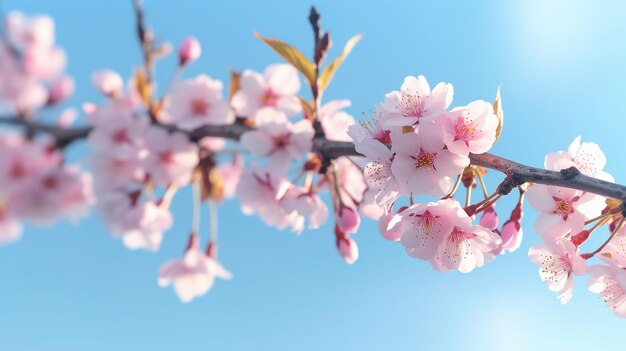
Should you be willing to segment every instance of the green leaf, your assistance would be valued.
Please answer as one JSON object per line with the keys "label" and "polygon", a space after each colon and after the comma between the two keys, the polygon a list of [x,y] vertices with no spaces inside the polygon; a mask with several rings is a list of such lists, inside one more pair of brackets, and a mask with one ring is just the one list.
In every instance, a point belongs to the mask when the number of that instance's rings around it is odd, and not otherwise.
{"label": "green leaf", "polygon": [[340,56],[326,66],[321,75],[319,85],[319,90],[322,91],[326,88],[332,79],[335,73],[339,67],[347,57],[350,53],[354,47],[360,40],[362,37],[361,33],[351,38],[346,44]]}
{"label": "green leaf", "polygon": [[269,46],[284,59],[296,68],[301,73],[313,87],[316,83],[315,65],[307,59],[299,50],[277,39],[263,37],[259,33],[255,32],[256,37],[264,42]]}

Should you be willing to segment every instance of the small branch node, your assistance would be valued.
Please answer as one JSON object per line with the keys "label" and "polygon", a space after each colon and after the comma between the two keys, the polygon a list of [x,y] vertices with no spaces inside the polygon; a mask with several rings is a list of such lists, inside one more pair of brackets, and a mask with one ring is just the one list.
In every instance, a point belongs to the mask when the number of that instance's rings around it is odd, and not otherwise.
{"label": "small branch node", "polygon": [[571,167],[564,169],[560,171],[561,175],[564,180],[571,180],[575,178],[580,175],[581,175],[581,173],[575,166],[571,166]]}

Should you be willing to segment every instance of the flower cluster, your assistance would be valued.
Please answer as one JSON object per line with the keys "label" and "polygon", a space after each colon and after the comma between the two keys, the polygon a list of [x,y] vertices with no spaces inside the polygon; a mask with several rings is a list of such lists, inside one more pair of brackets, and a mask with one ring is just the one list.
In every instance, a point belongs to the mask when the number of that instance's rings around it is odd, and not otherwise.
{"label": "flower cluster", "polygon": [[[59,219],[76,220],[85,214],[94,201],[91,186],[91,176],[75,166],[66,164],[57,140],[32,134],[25,135],[14,129],[5,129],[0,134],[0,244],[18,240],[22,232],[22,220],[37,224],[49,224]],[[27,17],[17,11],[6,15],[4,36],[0,38],[0,111],[15,114],[19,120],[25,123],[34,122],[34,112],[43,107],[54,105],[69,97],[73,91],[73,80],[63,74],[66,59],[64,51],[54,45],[54,23],[49,16]],[[59,126],[70,123],[73,118],[73,111],[69,110],[61,114]]]}
{"label": "flower cluster", "polygon": [[5,35],[0,41],[0,100],[1,104],[0,109],[4,108],[23,115],[27,115],[42,107],[56,104],[64,100],[72,94],[74,87],[73,80],[63,73],[66,63],[66,54],[61,48],[55,46],[54,29],[54,22],[49,16],[26,17],[21,12],[12,12],[7,15],[4,25]]}
{"label": "flower cluster", "polygon": [[[496,230],[497,225],[472,225],[473,216],[482,211],[493,210],[493,202],[486,200],[480,204],[481,208],[463,208],[457,201],[450,199],[455,191],[455,177],[459,182],[466,168],[471,171],[469,153],[483,153],[489,150],[496,140],[496,130],[499,123],[492,104],[481,100],[474,101],[465,106],[449,109],[453,98],[453,89],[451,84],[439,83],[431,90],[426,78],[409,76],[404,81],[400,90],[387,93],[384,101],[375,108],[373,120],[349,127],[348,132],[355,144],[356,150],[369,160],[364,172],[365,180],[374,193],[375,202],[384,209],[380,227],[384,237],[390,240],[401,242],[410,256],[428,261],[436,270],[469,272],[489,261],[502,251],[501,239]],[[422,203],[413,203],[413,195],[428,195],[442,199],[436,202]],[[410,197],[411,204],[393,211],[401,196]]]}
{"label": "flower cluster", "polygon": [[[0,112],[10,114],[0,122],[14,125],[0,132],[0,244],[20,238],[24,221],[43,225],[59,219],[76,220],[95,204],[108,230],[129,249],[159,250],[166,232],[172,227],[174,219],[170,208],[173,196],[183,187],[192,187],[192,216],[187,245],[181,258],[168,261],[159,270],[158,284],[172,287],[184,303],[209,292],[216,279],[233,278],[217,259],[217,206],[225,199],[237,197],[243,214],[256,215],[268,225],[297,232],[321,227],[332,218],[334,236],[330,235],[342,260],[352,265],[360,255],[355,237],[363,216],[378,220],[378,227],[384,239],[401,244],[408,256],[426,261],[437,271],[468,273],[501,255],[519,249],[523,237],[522,222],[524,198],[539,213],[533,228],[542,241],[529,249],[530,260],[539,266],[540,279],[566,304],[572,296],[575,276],[589,274],[588,289],[597,293],[617,316],[626,317],[626,208],[621,199],[607,198],[588,191],[596,185],[613,186],[613,177],[604,171],[606,159],[598,145],[576,138],[567,150],[547,154],[544,175],[562,177],[553,182],[515,172],[519,165],[487,153],[499,137],[503,119],[499,90],[494,103],[478,100],[452,108],[453,85],[441,82],[432,88],[424,76],[407,76],[399,90],[388,93],[373,111],[373,119],[357,122],[345,109],[351,105],[349,100],[322,101],[327,85],[361,36],[351,38],[340,55],[324,67],[331,37],[312,21],[316,40],[312,62],[293,47],[278,40],[256,35],[289,63],[269,65],[262,73],[250,69],[232,73],[228,93],[223,82],[203,74],[189,79],[180,77],[186,67],[201,57],[200,41],[190,36],[179,44],[176,70],[166,91],[157,91],[152,71],[157,61],[171,52],[167,44],[159,46],[141,21],[138,30],[145,62],[126,83],[115,71],[103,70],[93,74],[92,83],[103,96],[103,103],[82,105],[88,128],[70,128],[76,115],[69,109],[58,116],[56,125],[42,124],[38,119],[42,109],[60,103],[73,93],[73,80],[64,74],[66,54],[54,44],[54,24],[48,16],[26,17],[14,11],[8,15],[0,41]],[[85,137],[93,153],[87,159],[92,175],[66,162],[62,152],[70,142]],[[500,224],[496,202],[517,187],[519,197],[507,220]],[[484,179],[487,171],[483,166],[503,170],[507,178],[490,194]],[[592,252],[583,253],[582,246],[603,227],[611,233],[601,246]],[[210,229],[205,250],[201,250],[200,211],[205,204],[209,210]],[[587,181],[586,186],[575,183],[573,188],[559,186],[576,177]],[[311,89],[311,97],[302,96],[300,74]],[[355,147],[345,154],[329,152],[333,146]],[[472,190],[480,187],[483,198],[473,203]],[[465,187],[465,204],[454,197]],[[588,266],[588,260],[596,258],[602,263]],[[330,196],[330,207],[322,198]],[[511,169],[501,169],[508,162]]]}
{"label": "flower cluster", "polygon": [[[600,294],[609,309],[622,317],[626,317],[626,284],[623,279],[623,269],[626,265],[626,232],[623,228],[621,213],[618,207],[601,196],[583,191],[560,187],[540,185],[533,185],[527,192],[528,201],[535,210],[539,211],[539,215],[534,224],[535,231],[543,239],[541,243],[530,248],[529,253],[530,259],[540,266],[539,273],[541,278],[548,286],[550,290],[559,293],[558,297],[561,303],[567,303],[572,296],[575,276],[589,274],[589,290]],[[545,168],[558,171],[574,167],[584,175],[612,182],[614,178],[603,170],[607,160],[597,144],[582,141],[578,136],[566,150],[547,154],[545,161]],[[593,232],[605,224],[609,224],[612,234],[604,245],[593,253],[585,254],[580,252],[581,246]],[[608,265],[596,265],[588,267],[586,260],[596,256]],[[584,228],[589,224],[595,224],[589,229]]]}

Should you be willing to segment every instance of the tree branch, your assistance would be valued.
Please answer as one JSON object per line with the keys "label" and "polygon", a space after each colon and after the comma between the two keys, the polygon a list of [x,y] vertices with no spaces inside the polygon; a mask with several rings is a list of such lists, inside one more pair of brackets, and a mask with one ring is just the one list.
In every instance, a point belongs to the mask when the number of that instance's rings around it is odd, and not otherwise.
{"label": "tree branch", "polygon": [[[626,200],[626,186],[601,180],[583,175],[574,167],[557,172],[524,165],[493,154],[485,153],[483,154],[470,154],[471,164],[499,171],[507,176],[498,191],[502,194],[506,194],[516,187],[526,182],[571,188],[580,190],[620,200]],[[77,140],[86,138],[90,131],[90,127],[76,128],[63,128],[45,124],[30,122],[14,118],[0,118],[0,123],[22,126],[33,130],[50,134],[56,138],[59,146],[65,146]],[[221,126],[207,125],[187,133],[194,142],[206,137],[219,137],[238,141],[243,133],[253,128],[241,123],[234,124]],[[343,156],[363,156],[356,151],[353,142],[332,141],[322,137],[313,139],[313,151],[319,154],[326,159],[333,159]],[[159,125],[171,131],[182,131],[172,126]]]}

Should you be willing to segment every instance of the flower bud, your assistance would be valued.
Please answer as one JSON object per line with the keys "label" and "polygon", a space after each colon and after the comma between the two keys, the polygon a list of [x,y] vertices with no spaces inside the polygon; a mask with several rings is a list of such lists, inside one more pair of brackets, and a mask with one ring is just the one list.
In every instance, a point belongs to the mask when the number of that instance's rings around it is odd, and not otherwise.
{"label": "flower bud", "polygon": [[197,39],[193,37],[188,37],[181,43],[178,51],[179,57],[179,66],[183,66],[198,59],[201,55],[201,46]]}
{"label": "flower bud", "polygon": [[110,97],[116,97],[121,95],[123,88],[123,83],[122,79],[119,74],[111,70],[103,70],[97,72],[92,75],[92,84],[101,92],[106,95]]}
{"label": "flower bud", "polygon": [[510,220],[505,223],[502,228],[500,232],[502,243],[503,251],[513,252],[519,248],[521,244],[523,237],[523,232],[521,226],[519,222]]}
{"label": "flower bud", "polygon": [[341,205],[339,211],[337,219],[337,225],[341,231],[347,234],[354,233],[358,230],[360,223],[360,215],[356,211],[349,207]]}
{"label": "flower bud", "polygon": [[345,261],[345,262],[349,264],[353,264],[357,260],[359,255],[358,251],[358,247],[355,241],[347,237],[342,238],[337,238],[337,246],[339,253]]}
{"label": "flower bud", "polygon": [[480,225],[492,231],[496,230],[498,226],[499,219],[497,214],[495,211],[494,205],[491,205],[484,210],[479,222]]}
{"label": "flower bud", "polygon": [[74,90],[74,82],[72,78],[68,76],[65,76],[60,79],[54,82],[51,86],[49,92],[47,105],[54,105],[69,98],[73,94]]}

